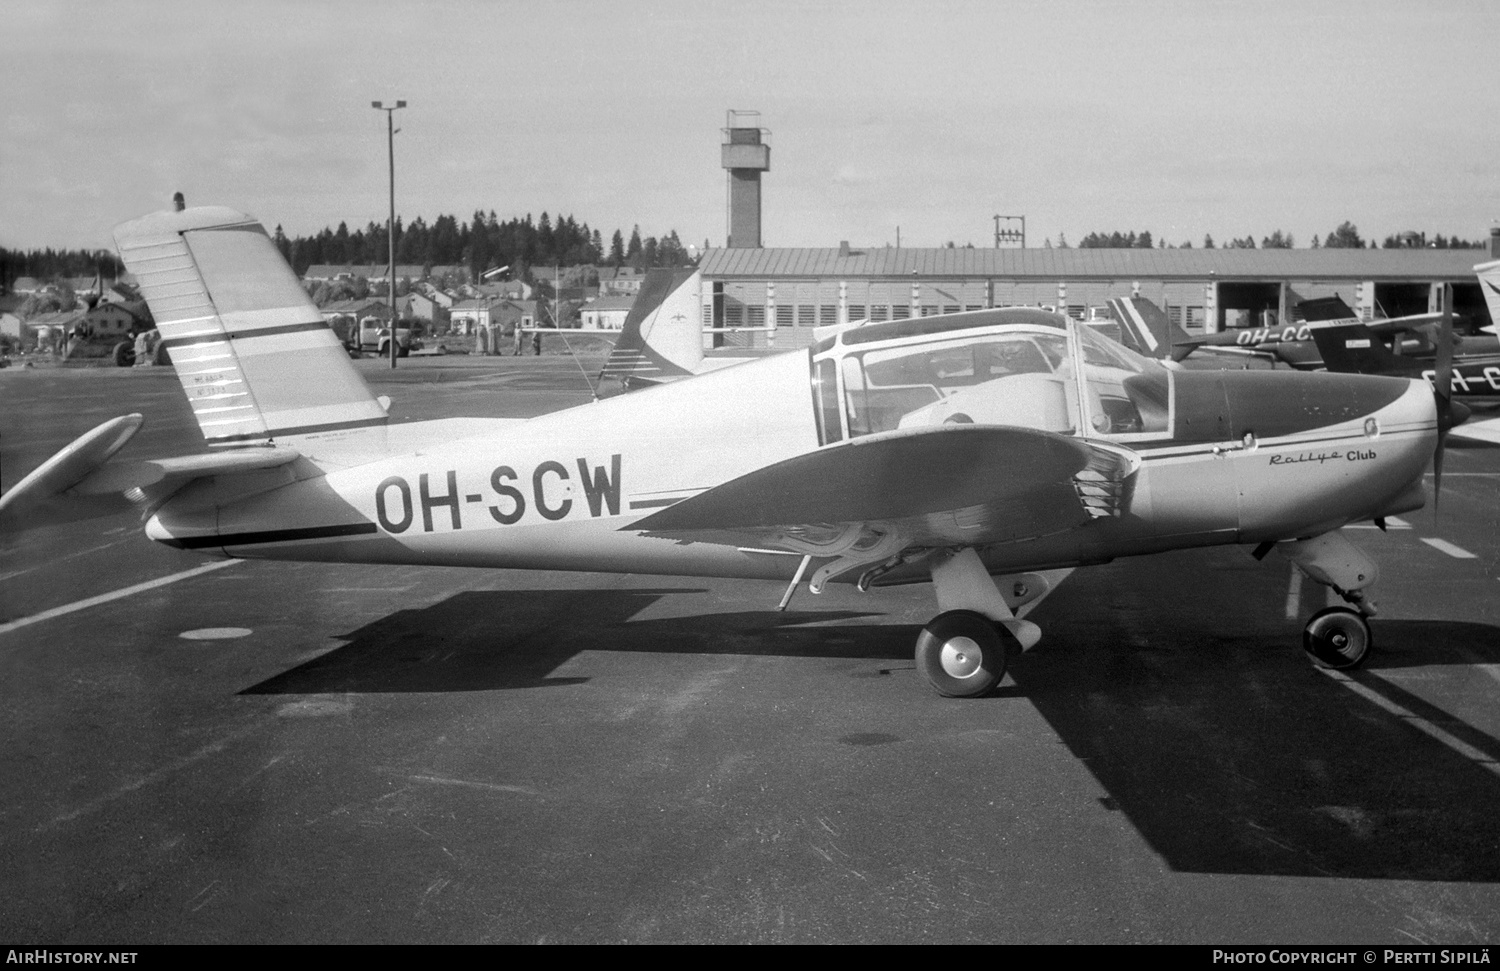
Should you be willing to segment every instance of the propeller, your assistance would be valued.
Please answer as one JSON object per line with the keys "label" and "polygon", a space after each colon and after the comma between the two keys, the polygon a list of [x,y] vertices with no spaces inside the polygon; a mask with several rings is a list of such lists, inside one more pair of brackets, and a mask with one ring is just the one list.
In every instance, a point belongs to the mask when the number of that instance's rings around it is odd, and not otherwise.
{"label": "propeller", "polygon": [[1454,424],[1454,408],[1452,398],[1453,347],[1454,343],[1451,284],[1444,284],[1442,291],[1442,313],[1440,333],[1434,368],[1434,391],[1437,408],[1437,442],[1434,454],[1434,515],[1438,510],[1440,497],[1445,439]]}

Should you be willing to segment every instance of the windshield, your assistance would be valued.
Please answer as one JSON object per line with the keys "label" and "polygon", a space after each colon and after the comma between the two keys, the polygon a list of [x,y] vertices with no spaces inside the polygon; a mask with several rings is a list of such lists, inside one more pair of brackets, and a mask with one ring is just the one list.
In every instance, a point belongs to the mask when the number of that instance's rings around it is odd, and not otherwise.
{"label": "windshield", "polygon": [[[1060,434],[1113,437],[1161,437],[1170,434],[1172,387],[1170,371],[1075,323],[1066,330],[1026,327],[933,339],[921,336],[847,349],[838,364],[844,418],[850,437],[933,425],[973,423],[1030,427]],[[838,440],[842,430],[835,428],[831,359],[840,356],[837,349],[815,365],[817,399],[825,403],[819,411],[824,442]],[[1079,396],[1080,372],[1084,394]]]}

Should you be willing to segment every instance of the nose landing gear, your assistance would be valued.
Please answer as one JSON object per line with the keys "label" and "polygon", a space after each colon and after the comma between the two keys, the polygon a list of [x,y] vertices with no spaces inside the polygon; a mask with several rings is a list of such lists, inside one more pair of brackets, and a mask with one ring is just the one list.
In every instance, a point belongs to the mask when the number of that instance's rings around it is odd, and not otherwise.
{"label": "nose landing gear", "polygon": [[1378,573],[1375,563],[1339,532],[1330,532],[1307,539],[1277,544],[1276,549],[1288,558],[1307,576],[1336,592],[1355,608],[1329,607],[1313,615],[1303,631],[1303,646],[1310,659],[1318,666],[1335,670],[1351,670],[1363,663],[1373,644],[1367,617],[1376,614],[1375,604],[1365,597],[1365,589],[1375,581]]}
{"label": "nose landing gear", "polygon": [[1342,607],[1329,607],[1317,613],[1310,619],[1303,632],[1303,648],[1316,665],[1335,670],[1351,670],[1363,663],[1373,643],[1368,621],[1356,611]]}

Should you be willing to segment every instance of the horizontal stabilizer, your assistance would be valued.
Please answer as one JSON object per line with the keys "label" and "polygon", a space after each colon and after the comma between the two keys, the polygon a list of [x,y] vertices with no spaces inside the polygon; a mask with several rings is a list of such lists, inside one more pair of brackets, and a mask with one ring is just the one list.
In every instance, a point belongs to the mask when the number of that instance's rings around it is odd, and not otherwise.
{"label": "horizontal stabilizer", "polygon": [[255,448],[198,455],[110,463],[100,468],[75,485],[70,491],[79,495],[103,494],[185,483],[193,479],[208,476],[229,475],[280,467],[297,459],[301,454],[292,448]]}
{"label": "horizontal stabilizer", "polygon": [[0,498],[0,521],[7,522],[25,517],[27,510],[60,495],[76,486],[100,468],[134,436],[144,422],[142,414],[131,414],[109,420],[81,436],[46,461]]}

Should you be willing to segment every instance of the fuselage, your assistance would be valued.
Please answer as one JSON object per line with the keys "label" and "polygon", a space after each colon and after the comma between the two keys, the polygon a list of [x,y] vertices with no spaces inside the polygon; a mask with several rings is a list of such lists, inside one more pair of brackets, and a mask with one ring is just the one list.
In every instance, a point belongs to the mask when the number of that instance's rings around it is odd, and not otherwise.
{"label": "fuselage", "polygon": [[[199,487],[168,500],[147,525],[151,538],[206,553],[236,557],[771,578],[789,578],[802,558],[792,551],[645,536],[631,524],[672,504],[777,462],[818,449],[847,448],[864,435],[955,420],[1030,427],[1128,449],[1141,456],[1123,504],[1077,529],[1052,536],[984,547],[980,553],[992,571],[1074,565],[1180,547],[1293,539],[1421,505],[1421,476],[1436,441],[1433,395],[1422,382],[1355,375],[1266,371],[1172,371],[1038,311],[1017,311],[1011,322],[954,332],[926,318],[872,325],[802,350],[749,362],[687,380],[554,413],[495,431],[283,484],[239,499]],[[910,469],[912,488],[921,488],[924,469]]]}

